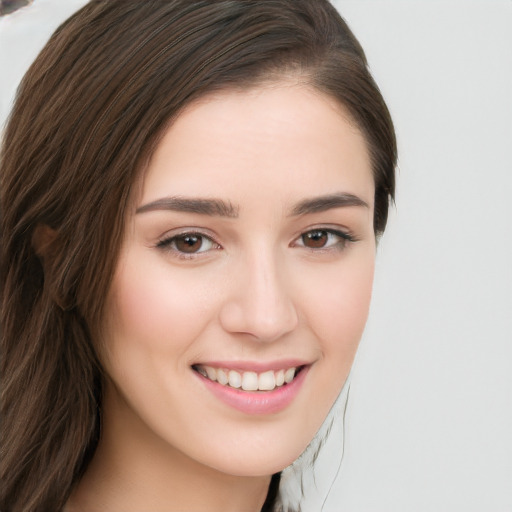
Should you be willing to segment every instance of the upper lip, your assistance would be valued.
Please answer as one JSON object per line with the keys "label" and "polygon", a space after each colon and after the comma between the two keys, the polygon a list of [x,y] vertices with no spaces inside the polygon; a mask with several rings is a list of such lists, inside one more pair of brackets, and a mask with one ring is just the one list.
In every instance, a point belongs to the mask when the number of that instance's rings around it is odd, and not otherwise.
{"label": "upper lip", "polygon": [[277,371],[290,368],[295,368],[312,364],[309,360],[295,359],[284,359],[264,362],[258,361],[211,361],[197,362],[191,366],[205,366],[230,370],[249,371],[260,373],[267,371]]}

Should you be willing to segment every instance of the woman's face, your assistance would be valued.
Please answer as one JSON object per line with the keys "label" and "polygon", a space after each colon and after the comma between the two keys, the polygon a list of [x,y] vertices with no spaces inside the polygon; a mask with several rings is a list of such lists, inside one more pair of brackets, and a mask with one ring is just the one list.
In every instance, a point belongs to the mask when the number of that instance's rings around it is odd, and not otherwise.
{"label": "woman's face", "polygon": [[373,224],[374,185],[365,140],[336,101],[304,85],[274,84],[243,92],[223,92],[190,105],[168,129],[150,162],[134,212],[128,219],[125,238],[107,304],[103,362],[109,377],[105,401],[105,420],[123,424],[124,435],[185,458],[232,475],[268,475],[284,468],[300,455],[320,427],[346,380],[366,321],[371,292],[375,251]]}

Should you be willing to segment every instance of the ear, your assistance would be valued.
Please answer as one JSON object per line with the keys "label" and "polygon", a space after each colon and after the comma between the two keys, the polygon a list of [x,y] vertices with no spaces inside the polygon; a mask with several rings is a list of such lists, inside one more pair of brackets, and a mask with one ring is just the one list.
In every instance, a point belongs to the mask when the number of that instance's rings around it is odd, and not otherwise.
{"label": "ear", "polygon": [[56,231],[48,226],[43,224],[38,224],[36,227],[32,236],[32,246],[35,252],[42,262],[45,270],[47,270],[48,263],[48,259],[51,258],[51,248],[57,238],[58,235]]}
{"label": "ear", "polygon": [[57,254],[58,232],[48,226],[43,224],[38,224],[34,230],[32,237],[32,246],[36,254],[40,259],[45,277],[44,281],[44,285],[55,304],[64,311],[71,309],[62,298],[58,290],[55,289],[52,275],[55,270],[54,266],[56,252]]}

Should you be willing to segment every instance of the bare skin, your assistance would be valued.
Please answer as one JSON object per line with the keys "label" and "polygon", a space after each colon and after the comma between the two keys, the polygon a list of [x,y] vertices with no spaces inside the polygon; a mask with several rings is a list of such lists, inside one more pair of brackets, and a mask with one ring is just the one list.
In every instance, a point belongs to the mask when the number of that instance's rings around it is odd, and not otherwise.
{"label": "bare skin", "polygon": [[[68,504],[68,512],[182,512],[261,511],[271,476],[291,463],[302,453],[320,427],[346,380],[366,321],[371,295],[375,253],[373,222],[374,184],[365,140],[337,102],[303,85],[276,82],[245,92],[224,92],[201,100],[187,108],[165,134],[152,159],[126,225],[126,234],[108,300],[101,356],[107,375],[102,438],[91,464]],[[214,379],[225,370],[241,380],[247,372],[259,376],[269,367],[272,391],[256,390],[278,404],[272,409],[237,408],[223,398],[227,386],[241,386],[231,380],[226,384]],[[279,405],[277,383],[280,367],[291,371],[294,393],[288,404]]]}

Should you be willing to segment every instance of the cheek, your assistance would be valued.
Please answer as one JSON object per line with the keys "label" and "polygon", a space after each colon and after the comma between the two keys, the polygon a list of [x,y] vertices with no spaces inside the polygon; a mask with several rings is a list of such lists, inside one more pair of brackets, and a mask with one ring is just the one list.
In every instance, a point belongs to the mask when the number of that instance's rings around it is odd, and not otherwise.
{"label": "cheek", "polygon": [[333,336],[342,340],[346,338],[347,342],[354,338],[359,339],[365,325],[367,319],[371,297],[373,278],[373,267],[359,271],[355,271],[343,276],[337,281],[333,280],[330,289],[326,295],[324,305],[325,315],[330,317],[330,322],[325,322],[325,328],[330,332],[329,339]]}
{"label": "cheek", "polygon": [[340,392],[349,374],[367,319],[371,297],[374,269],[374,251],[369,246],[367,250],[359,250],[355,254],[328,267],[322,266],[309,271],[303,267],[301,274],[300,287],[296,288],[296,304],[301,307],[301,314],[304,324],[315,341],[319,361],[311,368],[310,381],[312,385],[307,391],[308,395],[305,401],[309,412],[301,418],[306,440],[305,432],[312,437],[324,421]]}
{"label": "cheek", "polygon": [[186,280],[178,274],[172,274],[164,261],[145,260],[135,254],[121,263],[115,276],[108,304],[110,314],[107,319],[108,344],[119,342],[147,351],[168,352],[186,348],[198,334],[202,328],[197,318],[204,318],[208,307],[204,294],[199,287],[190,282],[190,277]]}
{"label": "cheek", "polygon": [[352,264],[332,268],[323,278],[327,285],[322,287],[310,287],[318,291],[309,294],[308,301],[310,305],[308,317],[310,325],[320,343],[320,348],[323,357],[334,373],[344,380],[348,374],[367,320],[371,298],[374,269],[374,252],[368,251],[353,259]]}

